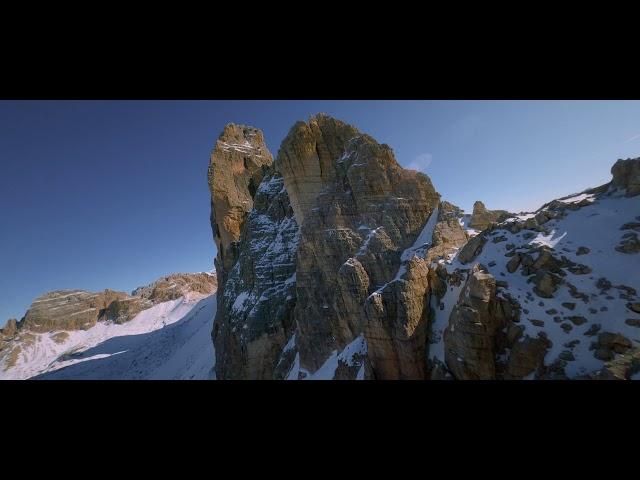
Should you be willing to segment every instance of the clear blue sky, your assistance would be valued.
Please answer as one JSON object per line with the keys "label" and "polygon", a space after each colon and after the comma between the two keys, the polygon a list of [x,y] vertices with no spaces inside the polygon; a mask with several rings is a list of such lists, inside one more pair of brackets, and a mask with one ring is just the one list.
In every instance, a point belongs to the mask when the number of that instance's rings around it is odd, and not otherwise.
{"label": "clear blue sky", "polygon": [[206,175],[210,151],[226,122],[244,123],[261,128],[274,155],[292,123],[323,111],[350,123],[392,147],[400,164],[423,169],[446,199],[469,211],[477,198],[483,200],[489,209],[531,210],[554,198],[609,181],[611,166],[617,158],[640,156],[640,102],[576,101],[223,101],[0,101],[0,326],[9,317],[21,318],[35,296],[54,289],[80,288],[97,291],[108,287],[127,291],[169,272],[211,270],[215,251],[209,224],[209,197]]}

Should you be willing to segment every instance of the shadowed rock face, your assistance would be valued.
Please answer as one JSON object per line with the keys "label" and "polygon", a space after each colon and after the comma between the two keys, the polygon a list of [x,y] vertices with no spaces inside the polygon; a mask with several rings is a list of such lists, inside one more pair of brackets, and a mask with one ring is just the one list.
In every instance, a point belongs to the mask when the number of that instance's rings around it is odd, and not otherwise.
{"label": "shadowed rock face", "polygon": [[39,333],[57,330],[78,330],[91,328],[100,320],[112,320],[118,322],[123,322],[128,320],[144,309],[152,306],[153,302],[137,297],[133,297],[124,292],[118,292],[111,290],[96,293],[80,290],[60,290],[45,294],[34,301],[19,325],[20,329]]}
{"label": "shadowed rock face", "polygon": [[208,177],[212,206],[211,223],[218,252],[215,262],[220,281],[217,299],[217,308],[212,337],[216,352],[216,374],[219,379],[250,379],[273,378],[278,358],[293,329],[292,311],[295,304],[295,252],[297,248],[298,228],[281,175],[272,168],[273,157],[265,145],[262,132],[252,127],[229,124],[219,137],[211,157]]}
{"label": "shadowed rock face", "polygon": [[462,217],[462,211],[454,205],[446,201],[441,201],[438,210],[438,221],[434,228],[431,240],[431,244],[426,257],[429,263],[439,259],[445,259],[451,254],[462,247],[467,243],[468,238],[460,223],[459,218]]}
{"label": "shadowed rock face", "polygon": [[476,263],[469,275],[457,303],[450,316],[448,326],[444,333],[445,359],[448,369],[456,379],[486,380],[497,379],[520,379],[541,369],[550,343],[544,336],[534,338],[527,336],[522,337],[522,329],[517,323],[519,319],[519,305],[515,302],[497,294],[496,281],[493,276],[485,272]]}
{"label": "shadowed rock face", "polygon": [[212,337],[216,350],[216,372],[218,378],[239,379],[272,378],[276,363],[284,345],[293,330],[292,310],[295,303],[295,252],[297,248],[298,230],[282,178],[272,167],[272,157],[265,144],[262,132],[252,127],[229,124],[221,134],[212,155],[209,170],[209,183],[212,205],[212,226],[218,251],[215,264],[221,281],[217,299],[218,304]]}
{"label": "shadowed rock face", "polygon": [[[404,352],[396,340],[404,341],[415,332],[422,337],[424,328],[406,327],[410,324],[425,324],[423,309],[411,309],[411,320],[391,309],[377,308],[373,316],[367,317],[365,304],[370,295],[393,280],[400,271],[402,252],[413,244],[438,204],[439,196],[426,175],[401,168],[395,159],[391,149],[351,126],[324,115],[316,115],[307,123],[297,122],[283,142],[275,166],[282,173],[294,213],[301,229],[300,245],[297,254],[297,302],[294,314],[297,326],[296,342],[302,368],[314,373],[335,350],[340,351],[364,331],[368,346],[369,358],[387,357],[392,344],[399,357],[413,357],[413,353]],[[402,374],[398,368],[391,368],[392,373],[373,365],[372,374],[398,378]],[[425,296],[424,271],[415,274],[411,269],[409,276],[421,285],[416,294]],[[410,295],[397,284],[395,295]],[[408,282],[399,275],[398,282]],[[419,370],[409,376],[422,375]],[[375,332],[369,339],[366,332]]]}
{"label": "shadowed rock face", "polygon": [[[230,169],[226,180],[217,183],[215,167],[210,181],[219,187],[213,205],[217,240],[226,253],[215,264],[225,272],[213,334],[218,378],[259,379],[273,378],[468,379],[556,379],[574,375],[581,337],[562,344],[560,354],[555,343],[588,321],[585,316],[607,311],[590,307],[566,316],[577,304],[555,301],[559,289],[586,303],[592,298],[568,281],[567,275],[589,275],[593,269],[582,260],[597,249],[592,245],[558,249],[533,240],[551,235],[555,224],[574,211],[607,198],[624,201],[621,194],[636,195],[637,160],[619,161],[613,169],[614,180],[609,184],[548,203],[532,215],[517,218],[505,211],[490,211],[477,201],[468,227],[482,230],[479,234],[463,229],[461,209],[441,200],[427,176],[400,168],[389,148],[353,127],[323,114],[295,124],[284,141],[272,166],[247,161],[251,168]],[[599,336],[593,357],[608,362],[594,378],[631,378],[639,371],[635,339],[617,337],[615,329]],[[620,221],[618,252],[634,257],[639,217],[634,213]],[[629,313],[625,325],[635,328],[640,322],[634,288],[619,285]],[[227,212],[239,184],[246,199],[241,214],[216,223],[216,212]],[[516,300],[523,289],[520,274],[526,278],[524,306]],[[598,334],[599,323],[583,330],[586,337]],[[226,208],[217,209],[216,198],[223,198]],[[228,154],[230,141],[225,142],[221,158]],[[615,288],[600,278],[601,289]],[[246,147],[242,153],[250,157],[253,151]],[[633,359],[615,357],[633,353]],[[613,301],[615,296],[600,292]]]}
{"label": "shadowed rock face", "polygon": [[[216,348],[216,371],[218,378],[283,378],[296,357],[301,370],[312,374],[336,351],[341,351],[363,334],[368,346],[368,376],[380,378],[424,378],[423,360],[428,326],[428,266],[424,260],[400,257],[413,244],[438,205],[439,197],[426,175],[401,168],[390,149],[349,125],[324,115],[318,115],[305,122],[296,123],[283,142],[273,169],[260,165],[260,173],[265,176],[256,190],[243,187],[246,208],[241,225],[217,220],[231,202],[239,185],[248,185],[248,172],[242,169],[230,169],[231,174],[218,179],[216,164],[228,160],[225,154],[214,152],[210,174],[216,242],[224,249],[227,238],[226,254],[218,256],[216,266],[225,270],[218,297],[218,311],[212,334]],[[356,375],[360,368],[345,364],[340,371],[340,377]],[[392,303],[382,301],[375,309],[368,305],[375,291]],[[447,235],[454,230],[443,229],[442,244],[450,245]],[[239,236],[229,231],[229,224],[240,230]]]}

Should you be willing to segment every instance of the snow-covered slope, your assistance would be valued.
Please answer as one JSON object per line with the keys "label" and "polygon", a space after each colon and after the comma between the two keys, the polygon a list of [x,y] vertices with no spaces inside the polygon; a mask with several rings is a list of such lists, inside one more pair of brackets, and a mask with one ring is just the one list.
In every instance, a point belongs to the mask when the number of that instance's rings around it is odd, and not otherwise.
{"label": "snow-covered slope", "polygon": [[216,294],[206,297],[187,299],[183,297],[158,304],[140,313],[130,321],[122,324],[100,322],[86,331],[54,332],[33,335],[33,340],[22,344],[22,350],[14,366],[0,372],[0,379],[207,379],[212,378],[212,367],[215,356],[210,336],[216,308]]}
{"label": "snow-covered slope", "polygon": [[[616,250],[625,235],[638,229],[640,218],[640,200],[618,194],[597,195],[582,194],[560,200],[567,205],[582,202],[580,209],[568,209],[565,215],[545,222],[543,230],[510,228],[513,222],[525,222],[533,218],[534,214],[523,215],[505,222],[490,232],[480,254],[470,262],[462,264],[457,256],[443,264],[449,273],[466,271],[476,263],[480,264],[499,281],[507,282],[498,290],[514,297],[522,308],[519,326],[524,327],[524,334],[534,338],[543,331],[552,344],[544,359],[544,365],[551,365],[560,359],[567,377],[572,378],[593,373],[602,368],[605,360],[596,358],[593,342],[598,339],[598,331],[624,335],[636,348],[640,342],[640,314],[633,311],[628,305],[639,301],[637,294],[640,290],[640,255]],[[534,291],[533,272],[524,270],[521,265],[511,272],[506,267],[515,254],[528,255],[537,260],[540,246],[546,246],[554,257],[562,263],[562,280],[550,298],[542,297]],[[435,315],[429,358],[445,362],[443,334],[448,325],[451,312],[458,300],[464,284],[458,286],[448,285],[446,295],[441,299],[432,298],[432,305]]]}

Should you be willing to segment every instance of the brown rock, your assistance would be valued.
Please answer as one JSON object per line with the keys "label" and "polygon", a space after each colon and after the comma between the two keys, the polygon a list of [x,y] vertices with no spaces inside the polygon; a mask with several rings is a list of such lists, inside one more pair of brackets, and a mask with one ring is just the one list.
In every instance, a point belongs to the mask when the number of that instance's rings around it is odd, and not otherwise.
{"label": "brown rock", "polygon": [[615,188],[625,189],[627,197],[631,197],[640,194],[640,158],[636,158],[634,159],[628,159],[624,160],[620,159],[613,165],[611,171],[613,178],[610,185]]}
{"label": "brown rock", "polygon": [[[426,377],[424,366],[417,366],[408,374],[404,369],[404,355],[418,355],[412,362],[417,365],[424,365],[419,350],[413,350],[414,335],[421,336],[422,324],[414,314],[419,305],[429,299],[406,299],[407,305],[392,308],[383,302],[365,306],[358,296],[360,289],[339,283],[340,269],[349,258],[356,258],[369,279],[368,295],[379,289],[387,298],[414,294],[424,288],[422,277],[427,271],[417,274],[409,264],[413,255],[423,257],[433,238],[425,237],[421,245],[414,245],[439,203],[439,196],[426,175],[402,168],[394,158],[392,150],[352,127],[325,115],[316,115],[307,123],[297,122],[282,143],[275,166],[282,174],[295,216],[300,226],[300,243],[297,254],[295,319],[301,367],[314,373],[336,349],[340,351],[364,330],[371,362],[371,374],[376,378],[396,374],[404,376],[418,374]],[[408,346],[388,365],[384,364],[389,344]],[[391,282],[395,277],[404,278],[401,266],[409,276],[416,275],[407,285],[400,281]],[[405,250],[408,258],[400,258]],[[349,312],[342,309],[348,304]]]}
{"label": "brown rock", "polygon": [[506,266],[507,270],[509,273],[513,273],[517,270],[520,265],[521,261],[521,257],[522,258],[520,254],[516,253],[509,261]]}
{"label": "brown rock", "polygon": [[513,315],[513,311],[509,308],[505,308],[506,301],[496,298],[496,290],[495,279],[492,275],[481,272],[476,264],[469,276],[458,301],[451,314],[449,324],[444,333],[445,359],[448,368],[456,379],[496,379],[496,357],[498,350],[498,334],[512,318],[508,318],[508,312]]}
{"label": "brown rock", "polygon": [[[282,177],[278,173],[267,172],[254,195],[254,208],[247,217],[242,234],[236,245],[237,257],[217,297],[217,308],[212,337],[215,348],[216,359],[215,363],[216,377],[220,379],[261,379],[284,378],[289,371],[294,357],[282,351],[295,332],[293,313],[296,302],[296,256],[299,239],[299,229],[292,211]],[[297,354],[297,340],[293,346]]]}
{"label": "brown rock", "polygon": [[640,302],[630,302],[626,304],[626,305],[628,309],[636,313],[640,313]]}
{"label": "brown rock", "polygon": [[585,317],[581,316],[570,316],[565,318],[568,318],[574,325],[578,326],[583,324],[587,322],[587,320]]}
{"label": "brown rock", "polygon": [[473,212],[470,219],[469,226],[474,229],[483,230],[487,229],[492,223],[498,223],[512,216],[509,212],[501,210],[487,210],[484,204],[480,201],[475,201],[473,208]]}
{"label": "brown rock", "polygon": [[208,173],[208,180],[211,197],[211,223],[217,248],[216,270],[223,285],[226,280],[226,274],[235,262],[237,255],[232,244],[238,241],[247,216],[253,207],[253,198],[267,168],[272,164],[273,159],[265,144],[262,132],[254,128],[241,125],[228,124],[218,139],[211,156]]}
{"label": "brown rock", "polygon": [[484,246],[487,240],[486,236],[481,233],[470,239],[462,248],[458,254],[458,259],[462,264],[466,264],[470,262],[474,259],[481,253]]}
{"label": "brown rock", "polygon": [[18,330],[17,325],[17,319],[9,319],[4,326],[0,331],[0,339],[4,339],[7,340],[14,337]]}

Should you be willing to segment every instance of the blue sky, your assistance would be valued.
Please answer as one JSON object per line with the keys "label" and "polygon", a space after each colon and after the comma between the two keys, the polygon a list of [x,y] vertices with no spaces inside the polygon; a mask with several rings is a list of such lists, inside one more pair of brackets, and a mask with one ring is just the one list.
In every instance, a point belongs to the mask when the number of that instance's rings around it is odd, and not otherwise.
{"label": "blue sky", "polygon": [[169,272],[211,270],[215,253],[209,222],[209,196],[206,178],[209,155],[222,128],[228,121],[261,127],[273,154],[293,123],[319,112],[330,113],[391,146],[400,164],[425,171],[444,198],[470,211],[474,200],[483,200],[489,209],[531,210],[551,199],[610,181],[610,167],[617,158],[640,156],[640,101],[0,101],[0,325],[9,317],[21,318],[33,299],[46,291],[69,288],[130,290]]}

